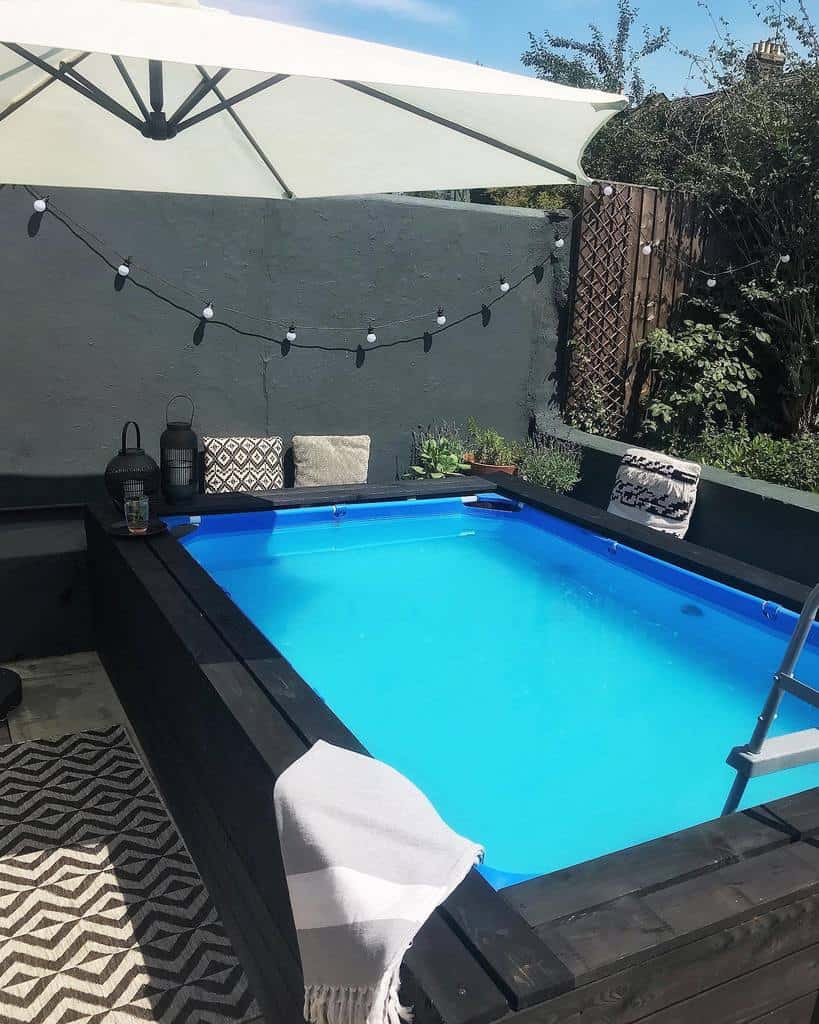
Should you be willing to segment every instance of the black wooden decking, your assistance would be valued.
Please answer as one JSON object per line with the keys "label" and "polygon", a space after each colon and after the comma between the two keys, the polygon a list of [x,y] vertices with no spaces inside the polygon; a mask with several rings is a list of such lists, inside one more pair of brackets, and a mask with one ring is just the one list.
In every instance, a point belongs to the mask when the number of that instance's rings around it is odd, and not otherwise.
{"label": "black wooden decking", "polygon": [[[407,959],[406,994],[415,1002],[418,1024],[480,1024],[504,1019],[521,1024],[632,1024],[724,1024],[817,1024],[816,993],[819,988],[819,791],[813,790],[754,811],[741,813],[495,893],[474,871],[422,930]],[[273,817],[272,790],[275,778],[319,737],[361,751],[359,742],[171,535],[139,542],[112,540],[103,527],[114,515],[94,509],[87,516],[88,548],[99,650],[265,1010],[274,1024],[300,1020],[301,975]],[[282,492],[263,497],[211,496],[176,511],[195,514],[502,491],[655,555],[788,606],[797,608],[805,591],[794,583],[528,486],[501,479]],[[589,827],[594,828],[594,798],[590,793]]]}

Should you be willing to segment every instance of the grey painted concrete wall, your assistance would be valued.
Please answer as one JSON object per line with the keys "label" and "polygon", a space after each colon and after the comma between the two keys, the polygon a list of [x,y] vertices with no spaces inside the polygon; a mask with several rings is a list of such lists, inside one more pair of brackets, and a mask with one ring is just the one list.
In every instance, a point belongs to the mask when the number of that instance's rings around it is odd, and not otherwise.
{"label": "grey painted concrete wall", "polygon": [[[28,232],[32,201],[21,188],[0,190],[0,281],[2,393],[0,408],[0,507],[78,500],[94,492],[126,418],[140,422],[146,447],[156,455],[167,398],[177,391],[190,392],[198,405],[195,426],[201,434],[371,433],[373,440],[371,480],[388,481],[406,464],[411,427],[440,417],[461,420],[472,414],[511,435],[525,436],[528,409],[549,399],[569,245],[539,284],[529,281],[496,306],[488,328],[477,318],[436,338],[428,354],[421,343],[367,352],[363,367],[351,355],[293,350],[283,359],[279,348],[211,324],[196,345],[196,320],[127,282],[121,291],[114,290],[114,274],[48,214],[32,238]],[[56,204],[119,251],[185,289],[179,292],[134,270],[134,277],[197,312],[212,296],[218,315],[247,331],[282,333],[278,328],[224,310],[231,305],[263,317],[293,319],[299,326],[299,342],[358,345],[363,331],[312,332],[307,324],[348,325],[399,319],[444,303],[450,321],[498,294],[498,275],[521,263],[522,274],[549,249],[557,226],[566,231],[567,216],[404,198],[276,202],[62,190],[52,193]],[[424,331],[434,321],[425,319],[396,328],[379,328],[380,343]]]}
{"label": "grey painted concrete wall", "polygon": [[[695,509],[686,540],[810,586],[819,582],[819,495],[746,478],[707,466],[703,468]],[[606,509],[620,459],[628,446],[620,442],[570,430],[566,434],[583,446],[582,479],[572,497]]]}

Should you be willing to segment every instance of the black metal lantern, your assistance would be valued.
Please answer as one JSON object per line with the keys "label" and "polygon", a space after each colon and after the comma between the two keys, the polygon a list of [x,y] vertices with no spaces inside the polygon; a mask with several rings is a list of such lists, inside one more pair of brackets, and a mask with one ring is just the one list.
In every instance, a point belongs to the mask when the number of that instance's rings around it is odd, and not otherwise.
{"label": "black metal lantern", "polygon": [[[160,455],[162,490],[167,502],[172,504],[192,500],[198,489],[197,459],[198,455],[198,438],[192,427],[195,410],[193,400],[187,395],[181,394],[171,397],[166,410],[166,428],[160,437]],[[173,402],[181,398],[190,402],[191,412],[189,419],[172,421],[168,419],[169,410]]]}
{"label": "black metal lantern", "polygon": [[[126,421],[122,430],[120,451],[108,464],[105,471],[105,486],[114,503],[121,509],[125,501],[145,495],[149,497],[155,495],[159,486],[159,468],[154,460],[142,450],[140,429],[136,421]],[[134,426],[136,434],[136,447],[127,448],[127,434],[129,426]]]}

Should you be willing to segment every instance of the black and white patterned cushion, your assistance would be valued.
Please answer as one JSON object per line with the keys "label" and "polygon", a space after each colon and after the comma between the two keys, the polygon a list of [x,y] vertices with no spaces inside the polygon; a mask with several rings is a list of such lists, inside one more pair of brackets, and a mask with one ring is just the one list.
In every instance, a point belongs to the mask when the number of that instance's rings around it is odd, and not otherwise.
{"label": "black and white patterned cushion", "polygon": [[622,458],[608,508],[608,512],[682,538],[687,533],[695,505],[701,468],[697,463],[685,461],[663,454],[644,449],[629,448]]}
{"label": "black and white patterned cushion", "polygon": [[205,473],[205,493],[251,492],[281,489],[284,485],[282,460],[283,452],[283,439],[279,437],[238,437],[203,437]]}

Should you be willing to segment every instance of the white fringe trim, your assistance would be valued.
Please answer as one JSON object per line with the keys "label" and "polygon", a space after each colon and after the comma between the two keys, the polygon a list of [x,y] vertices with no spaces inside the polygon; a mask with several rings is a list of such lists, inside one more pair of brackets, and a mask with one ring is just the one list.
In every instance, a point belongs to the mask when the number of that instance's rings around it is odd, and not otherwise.
{"label": "white fringe trim", "polygon": [[[413,1010],[401,1004],[399,996],[401,965],[405,954],[412,944],[411,937],[388,966],[377,987],[312,985],[305,986],[304,1019],[309,1024],[413,1024]],[[472,866],[483,861],[484,849],[476,844],[469,844],[453,865],[446,885],[439,889],[433,901],[419,913],[419,920],[425,921],[433,911],[452,891]]]}
{"label": "white fringe trim", "polygon": [[378,988],[355,986],[309,986],[305,988],[304,1019],[311,1024],[411,1024],[413,1017],[411,1009],[401,1005],[399,997],[400,977],[400,962],[395,969],[387,972]]}

